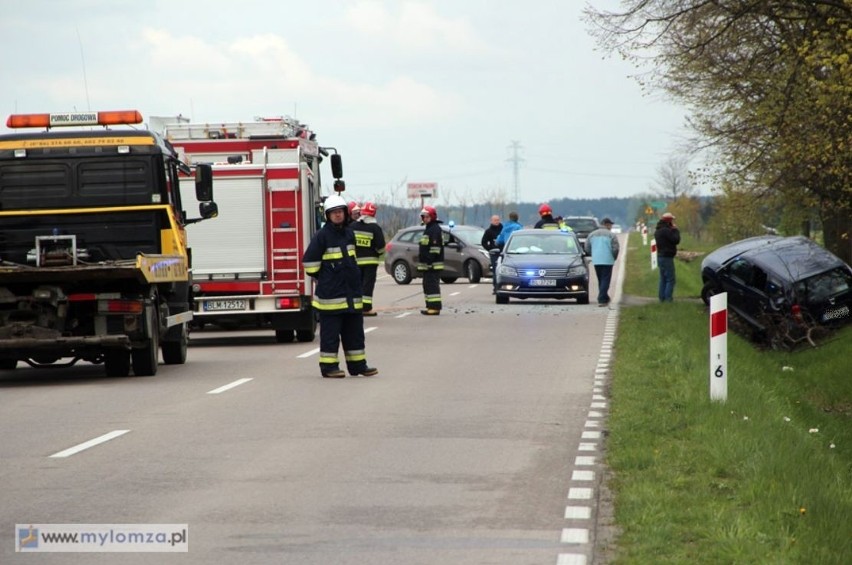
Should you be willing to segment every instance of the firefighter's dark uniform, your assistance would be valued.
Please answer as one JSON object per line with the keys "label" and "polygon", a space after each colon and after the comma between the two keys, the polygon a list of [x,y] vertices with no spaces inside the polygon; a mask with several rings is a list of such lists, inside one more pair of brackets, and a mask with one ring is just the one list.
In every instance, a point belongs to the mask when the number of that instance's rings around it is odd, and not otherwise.
{"label": "firefighter's dark uniform", "polygon": [[363,311],[367,316],[373,309],[373,294],[375,286],[378,266],[383,262],[386,243],[382,229],[371,216],[363,216],[352,224],[355,238],[357,263],[361,270]]}
{"label": "firefighter's dark uniform", "polygon": [[440,285],[440,275],[444,267],[444,253],[442,232],[439,222],[433,218],[425,227],[424,231],[419,241],[419,262],[417,267],[423,276],[423,288],[426,310],[421,313],[428,314],[437,314],[442,308]]}
{"label": "firefighter's dark uniform", "polygon": [[338,353],[341,341],[349,374],[362,374],[369,369],[366,361],[362,309],[361,273],[355,258],[355,237],[351,228],[346,225],[335,226],[330,220],[313,237],[303,257],[305,272],[317,280],[312,306],[319,313],[320,327],[320,354],[319,365],[323,376],[340,376]]}
{"label": "firefighter's dark uniform", "polygon": [[548,214],[542,216],[534,226],[535,229],[557,230],[561,229],[559,223],[554,219],[552,215]]}

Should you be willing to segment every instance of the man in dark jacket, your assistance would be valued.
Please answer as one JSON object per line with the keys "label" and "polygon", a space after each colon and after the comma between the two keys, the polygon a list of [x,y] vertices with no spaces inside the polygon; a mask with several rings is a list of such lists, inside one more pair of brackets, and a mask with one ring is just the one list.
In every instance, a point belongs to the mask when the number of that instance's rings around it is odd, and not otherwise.
{"label": "man in dark jacket", "polygon": [[680,232],[674,223],[675,217],[672,213],[663,213],[656,227],[654,238],[657,249],[657,262],[659,273],[659,301],[664,302],[673,302],[673,295],[676,279],[674,259],[677,253],[677,246],[680,242]]}
{"label": "man in dark jacket", "polygon": [[503,228],[499,215],[493,215],[489,226],[485,231],[481,240],[481,244],[490,254],[491,267],[493,280],[493,292],[496,292],[497,283],[496,272],[496,266],[499,255],[500,246],[496,244],[496,240]]}
{"label": "man in dark jacket", "polygon": [[320,354],[319,365],[322,376],[328,378],[342,378],[346,375],[339,367],[338,353],[341,342],[348,371],[352,375],[372,376],[378,374],[378,370],[367,365],[362,310],[362,288],[361,273],[356,261],[355,236],[349,224],[349,211],[346,201],[337,194],[325,199],[324,209],[327,222],[313,237],[303,257],[305,272],[317,280],[312,305],[319,314],[320,328]]}
{"label": "man in dark jacket", "polygon": [[440,288],[440,275],[444,267],[443,232],[440,227],[436,209],[431,206],[425,206],[419,215],[425,226],[424,231],[419,241],[419,261],[417,267],[423,276],[423,289],[426,308],[421,310],[421,314],[433,316],[439,315],[442,308]]}

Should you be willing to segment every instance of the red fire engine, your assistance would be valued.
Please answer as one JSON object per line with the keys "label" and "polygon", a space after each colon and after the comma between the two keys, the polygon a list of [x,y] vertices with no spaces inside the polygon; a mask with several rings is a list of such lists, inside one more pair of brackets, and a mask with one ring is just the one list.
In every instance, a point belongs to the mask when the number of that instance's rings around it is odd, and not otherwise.
{"label": "red fire engine", "polygon": [[[211,163],[220,212],[216,227],[201,223],[190,225],[191,269],[194,297],[194,324],[201,327],[210,322],[224,328],[241,327],[272,328],[279,342],[299,341],[308,342],[315,338],[316,320],[311,304],[312,282],[303,269],[302,254],[321,222],[322,191],[320,181],[320,162],[331,152],[331,163],[336,189],[342,190],[342,161],[335,149],[318,146],[315,134],[304,125],[290,118],[256,118],[254,122],[210,124],[177,123],[164,125],[164,134],[187,164]],[[180,188],[187,191],[195,188],[187,178]]]}

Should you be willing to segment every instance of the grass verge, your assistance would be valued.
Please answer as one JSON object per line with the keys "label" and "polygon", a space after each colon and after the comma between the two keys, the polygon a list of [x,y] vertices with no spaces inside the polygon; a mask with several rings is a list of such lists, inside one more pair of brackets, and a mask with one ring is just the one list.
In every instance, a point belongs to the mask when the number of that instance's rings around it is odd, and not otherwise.
{"label": "grass verge", "polygon": [[[700,301],[700,257],[689,263],[677,263],[676,303],[621,308],[612,383],[607,460],[614,476],[609,485],[615,497],[615,520],[621,531],[614,556],[617,563],[760,563],[852,564],[852,385],[848,363],[852,332],[849,326],[818,348],[787,352],[761,350],[729,331],[728,336],[728,400],[724,403],[709,401],[708,319],[706,309]],[[638,235],[631,233],[624,293],[655,297],[657,280]]]}

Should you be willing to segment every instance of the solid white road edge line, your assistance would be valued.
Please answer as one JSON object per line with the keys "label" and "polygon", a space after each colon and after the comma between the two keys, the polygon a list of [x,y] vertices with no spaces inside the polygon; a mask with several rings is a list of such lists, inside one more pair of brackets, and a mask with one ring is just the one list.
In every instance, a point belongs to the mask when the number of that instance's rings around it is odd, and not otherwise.
{"label": "solid white road edge line", "polygon": [[252,378],[242,378],[220,387],[207,392],[207,394],[219,394],[226,391],[246,383],[252,380]]}
{"label": "solid white road edge line", "polygon": [[65,458],[120,436],[129,432],[131,430],[116,430],[106,434],[51,455],[48,457],[55,458]]}

